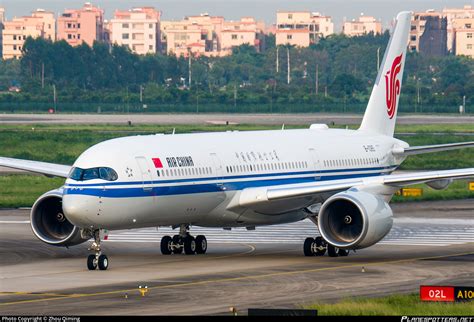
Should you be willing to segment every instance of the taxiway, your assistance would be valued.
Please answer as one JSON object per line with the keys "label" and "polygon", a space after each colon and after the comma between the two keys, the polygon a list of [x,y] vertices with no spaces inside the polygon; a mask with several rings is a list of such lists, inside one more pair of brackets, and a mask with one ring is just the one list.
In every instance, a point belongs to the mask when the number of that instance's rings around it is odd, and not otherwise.
{"label": "taxiway", "polygon": [[[264,307],[293,308],[320,301],[332,301],[351,296],[377,296],[395,293],[417,292],[420,284],[444,284],[473,286],[474,276],[474,200],[459,201],[400,204],[392,205],[396,214],[393,230],[380,244],[345,257],[304,257],[302,253],[302,241],[306,236],[317,235],[317,228],[308,221],[285,225],[258,228],[254,231],[210,229],[191,227],[192,234],[206,233],[209,243],[208,254],[192,256],[180,255],[162,256],[159,250],[159,237],[172,231],[167,228],[111,232],[103,247],[110,260],[110,268],[106,271],[88,271],[86,267],[87,243],[66,249],[53,247],[42,243],[33,236],[29,224],[28,210],[0,210],[0,314],[57,315],[119,314],[130,315],[164,314],[169,315],[228,314],[230,307],[235,307],[241,315],[250,307]],[[137,287],[147,285],[148,291],[144,297],[140,295]]]}

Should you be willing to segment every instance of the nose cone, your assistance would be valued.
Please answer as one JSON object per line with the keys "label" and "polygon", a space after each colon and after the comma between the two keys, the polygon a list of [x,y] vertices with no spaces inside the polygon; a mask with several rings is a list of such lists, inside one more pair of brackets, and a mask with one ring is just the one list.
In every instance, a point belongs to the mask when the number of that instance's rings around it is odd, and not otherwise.
{"label": "nose cone", "polygon": [[63,197],[63,205],[62,205],[64,214],[69,221],[75,226],[83,228],[88,227],[95,226],[95,222],[94,218],[97,217],[98,211],[99,211],[97,197],[92,196],[80,195],[65,194]]}

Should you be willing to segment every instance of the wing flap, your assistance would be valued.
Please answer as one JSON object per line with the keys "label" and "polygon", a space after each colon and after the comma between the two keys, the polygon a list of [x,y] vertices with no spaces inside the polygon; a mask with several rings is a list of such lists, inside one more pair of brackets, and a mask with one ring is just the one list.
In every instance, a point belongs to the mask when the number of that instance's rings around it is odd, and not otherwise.
{"label": "wing flap", "polygon": [[392,186],[401,187],[403,186],[424,183],[449,179],[455,180],[462,179],[474,178],[474,168],[469,168],[465,169],[445,170],[436,171],[418,172],[415,173],[401,174],[390,175],[383,178],[384,184]]}
{"label": "wing flap", "polygon": [[44,162],[26,160],[10,158],[0,157],[0,166],[16,169],[37,173],[46,174],[44,175],[53,176],[67,178],[71,169],[71,166],[62,165]]}

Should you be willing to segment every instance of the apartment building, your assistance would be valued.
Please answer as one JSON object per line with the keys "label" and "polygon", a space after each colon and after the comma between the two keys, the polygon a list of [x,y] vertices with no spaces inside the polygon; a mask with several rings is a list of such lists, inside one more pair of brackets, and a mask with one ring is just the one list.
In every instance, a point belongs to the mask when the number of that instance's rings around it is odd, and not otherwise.
{"label": "apartment building", "polygon": [[245,17],[238,21],[226,21],[224,22],[220,38],[222,55],[231,54],[233,48],[245,44],[253,46],[259,51],[262,49],[263,30],[266,28],[262,22],[257,22],[253,17]]}
{"label": "apartment building", "polygon": [[136,8],[126,11],[115,11],[114,18],[107,23],[107,27],[109,40],[112,44],[124,45],[129,47],[132,52],[142,55],[149,53],[156,53],[160,48],[160,22],[161,12],[151,7],[144,7],[142,8]]}
{"label": "apartment building", "polygon": [[459,18],[453,19],[452,25],[454,30],[454,50],[457,55],[462,55],[474,58],[474,17],[472,18]]}
{"label": "apartment building", "polygon": [[[467,5],[462,8],[446,8],[439,12],[431,10],[421,13],[415,13],[412,18],[409,48],[412,51],[421,51],[420,41],[426,29],[427,22],[430,21],[429,25],[436,30],[430,30],[424,38],[428,41],[432,42],[443,41],[444,37],[446,38],[446,51],[455,53],[457,55],[461,55],[472,56],[471,50],[473,45],[470,38],[473,32],[474,23],[471,22],[474,17],[474,9],[471,5]],[[428,43],[423,47],[427,48]],[[441,28],[437,28],[438,24]]]}
{"label": "apartment building", "polygon": [[442,15],[447,18],[447,41],[448,51],[454,52],[455,41],[456,37],[456,28],[462,23],[456,23],[456,20],[463,19],[474,18],[474,8],[470,5],[466,5],[462,8],[446,8],[442,10]]}
{"label": "apartment building", "polygon": [[446,17],[430,16],[432,17],[427,17],[426,22],[424,26],[424,30],[423,34],[419,38],[418,44],[419,46],[419,52],[425,55],[430,56],[444,56],[448,54],[447,47],[447,21]]}
{"label": "apartment building", "polygon": [[5,14],[5,9],[2,7],[0,7],[0,57],[2,57],[3,44],[2,37],[3,32],[2,32],[4,28]]}
{"label": "apartment building", "polygon": [[230,54],[233,47],[245,44],[255,46],[259,51],[262,43],[261,40],[264,28],[264,24],[249,17],[245,17],[238,21],[225,21],[224,17],[218,16],[213,16],[206,13],[197,16],[189,16],[180,21],[161,21],[161,39],[163,50],[169,54],[188,56],[190,52],[193,55],[216,56],[224,56]]}
{"label": "apartment building", "polygon": [[311,44],[317,43],[321,37],[326,37],[334,33],[334,25],[330,16],[324,16],[319,13],[315,13],[304,11],[278,11],[277,16],[276,41],[276,45],[292,45],[300,47],[307,47]]}
{"label": "apartment building", "polygon": [[86,2],[81,9],[68,9],[58,18],[57,33],[57,40],[64,40],[72,46],[76,46],[85,43],[92,47],[94,41],[102,41],[104,32],[104,11],[97,7],[93,6],[90,2]]}
{"label": "apartment building", "polygon": [[366,34],[373,33],[374,35],[382,33],[382,22],[373,17],[361,15],[358,19],[354,19],[351,21],[344,21],[343,26],[342,33],[350,37],[357,36],[361,36]]}
{"label": "apartment building", "polygon": [[3,59],[21,58],[23,45],[26,39],[29,37],[35,38],[40,37],[53,41],[55,40],[55,22],[54,13],[39,9],[31,13],[31,16],[26,16],[12,19],[11,21],[4,21],[4,28],[2,32],[2,55]]}
{"label": "apartment building", "polygon": [[424,32],[427,20],[433,18],[441,18],[442,14],[431,9],[424,12],[416,12],[412,15],[411,22],[411,26],[409,42],[409,50],[419,52],[420,50],[420,39]]}

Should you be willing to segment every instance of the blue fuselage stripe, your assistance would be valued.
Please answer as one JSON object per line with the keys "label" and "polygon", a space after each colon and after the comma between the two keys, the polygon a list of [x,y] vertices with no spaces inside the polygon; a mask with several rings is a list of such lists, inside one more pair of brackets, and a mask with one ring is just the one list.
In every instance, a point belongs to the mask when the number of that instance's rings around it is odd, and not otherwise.
{"label": "blue fuselage stripe", "polygon": [[397,166],[393,165],[393,166],[382,167],[362,168],[337,169],[333,170],[304,171],[298,172],[287,172],[259,174],[242,175],[234,176],[227,176],[217,177],[191,178],[168,180],[162,180],[160,179],[152,181],[139,181],[117,182],[89,183],[83,183],[77,184],[73,183],[69,183],[68,186],[73,187],[92,187],[115,186],[133,185],[142,184],[163,184],[184,183],[188,182],[192,183],[199,182],[217,180],[224,180],[245,179],[274,177],[285,176],[298,176],[305,175],[320,176],[325,174],[353,172],[372,171],[394,170]]}
{"label": "blue fuselage stripe", "polygon": [[[194,183],[201,180],[194,179],[183,181],[179,180],[146,182],[144,186],[148,189],[144,189],[141,182],[132,182],[139,187],[131,187],[109,188],[110,185],[100,184],[89,184],[85,185],[71,184],[66,184],[64,191],[64,195],[85,195],[109,198],[124,198],[143,197],[162,196],[204,193],[241,190],[246,188],[268,186],[314,182],[377,176],[388,173],[387,171],[383,172],[379,172],[366,173],[325,175],[321,172],[310,172],[311,176],[299,177],[275,178],[271,179],[255,180],[227,181],[231,179],[241,178],[239,177],[225,177],[220,180],[216,180],[216,178],[206,178],[205,181],[217,181],[209,183]],[[182,183],[189,182],[193,184],[182,185],[184,184],[163,186],[163,184],[176,183]],[[377,168],[377,170],[387,170],[391,168]],[[255,178],[255,176],[241,176],[245,178]],[[131,183],[116,183],[122,185],[128,185]],[[351,172],[354,170],[344,170],[343,172]],[[370,169],[363,169],[366,171]]]}

